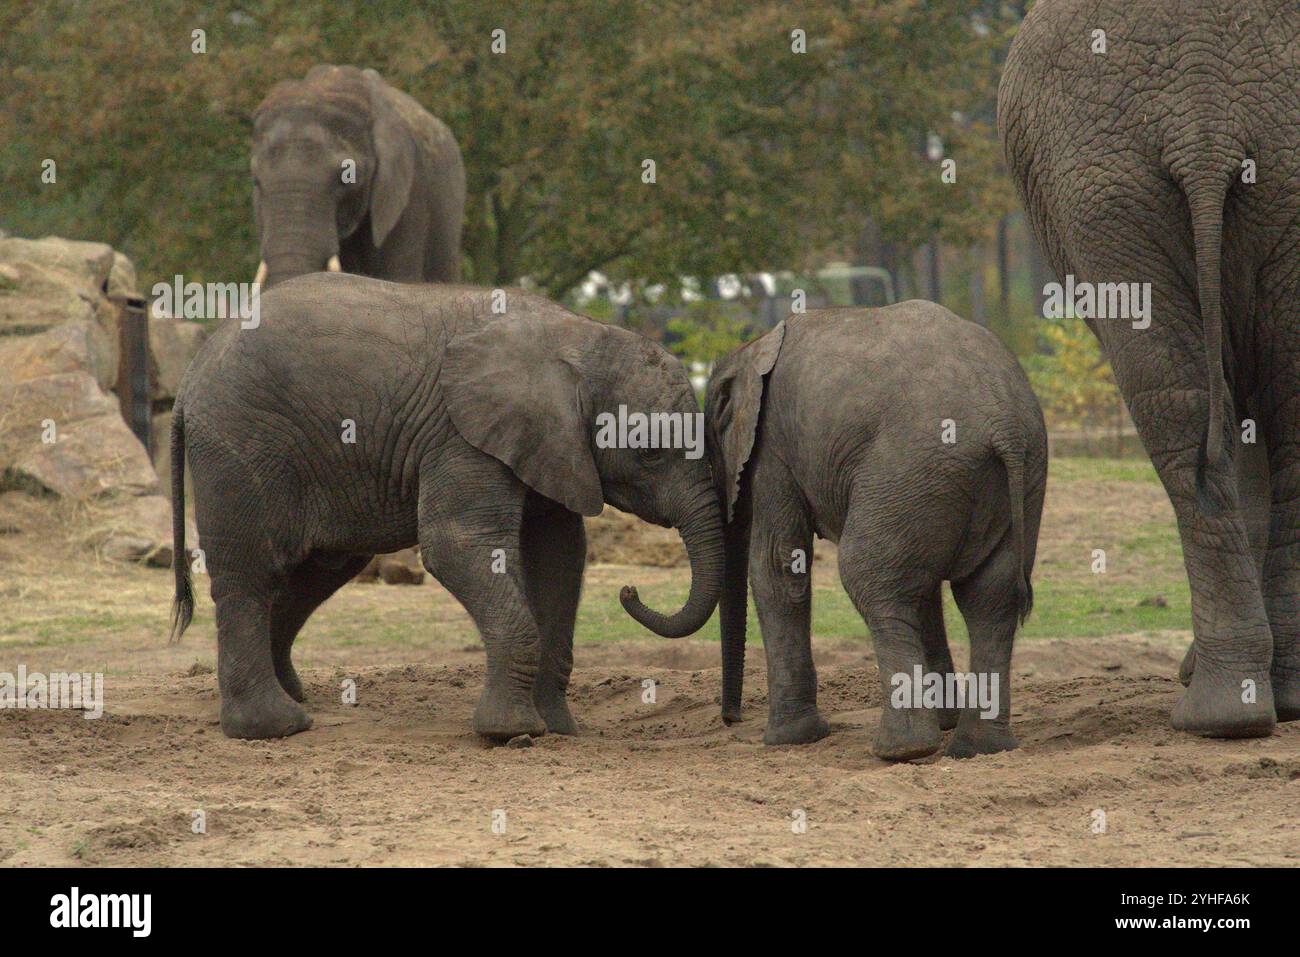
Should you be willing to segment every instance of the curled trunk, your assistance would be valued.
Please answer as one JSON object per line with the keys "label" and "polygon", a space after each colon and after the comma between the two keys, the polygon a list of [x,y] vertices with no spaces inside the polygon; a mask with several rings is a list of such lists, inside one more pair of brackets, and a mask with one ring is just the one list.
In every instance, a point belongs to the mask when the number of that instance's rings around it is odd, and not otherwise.
{"label": "curled trunk", "polygon": [[673,638],[685,637],[699,630],[713,613],[718,601],[724,563],[721,515],[712,488],[705,485],[694,495],[682,519],[674,522],[681,535],[688,554],[691,570],[691,583],[688,597],[682,608],[672,615],[665,615],[649,608],[641,602],[635,587],[625,585],[619,597],[627,613],[642,625],[662,637]]}

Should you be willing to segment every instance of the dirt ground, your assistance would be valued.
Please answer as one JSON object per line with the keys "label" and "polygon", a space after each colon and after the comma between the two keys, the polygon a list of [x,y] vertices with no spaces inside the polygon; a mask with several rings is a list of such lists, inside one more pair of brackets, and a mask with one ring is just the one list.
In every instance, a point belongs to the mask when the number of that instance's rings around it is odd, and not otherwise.
{"label": "dirt ground", "polygon": [[[1167,717],[1180,689],[1173,677],[1181,647],[1171,639],[1108,639],[1026,642],[1016,655],[1013,721],[1022,746],[1016,752],[964,761],[938,758],[911,764],[885,764],[869,751],[881,704],[867,643],[837,642],[818,646],[822,706],[834,733],[811,747],[766,748],[761,743],[766,691],[760,649],[751,646],[745,722],[725,729],[718,716],[717,645],[700,642],[616,642],[581,645],[570,698],[584,732],[576,738],[546,736],[527,749],[486,746],[468,730],[483,667],[478,647],[446,647],[423,660],[364,667],[321,666],[304,673],[315,728],[283,742],[239,742],[221,736],[211,673],[113,674],[107,676],[107,714],[93,722],[68,712],[0,712],[0,765],[7,769],[0,804],[0,861],[6,864],[189,865],[1300,865],[1300,724],[1285,725],[1270,739],[1241,742],[1204,741],[1170,731]],[[357,705],[344,706],[338,689],[346,677],[357,681]],[[644,680],[656,682],[656,703],[643,703]],[[193,834],[194,811],[205,812],[206,834]]]}
{"label": "dirt ground", "polygon": [[[212,605],[201,580],[194,624],[178,644],[166,644],[170,572],[103,561],[83,544],[88,518],[76,508],[8,492],[0,496],[0,671],[94,670],[105,673],[105,715],[89,722],[75,712],[0,710],[0,865],[184,865],[1300,865],[1300,722],[1282,726],[1269,739],[1233,742],[1198,739],[1171,731],[1168,715],[1181,690],[1173,675],[1188,640],[1185,611],[1141,634],[1022,639],[1015,650],[1012,713],[1019,751],[965,761],[937,757],[910,764],[883,763],[869,752],[882,705],[866,628],[815,640],[822,706],[834,733],[810,747],[767,748],[761,742],[767,701],[761,644],[750,643],[745,722],[726,729],[718,716],[719,670],[716,642],[618,638],[635,630],[616,602],[619,585],[633,582],[649,597],[684,592],[686,570],[672,567],[662,542],[639,565],[620,565],[625,529],[588,570],[570,702],[584,732],[575,738],[544,736],[527,750],[487,746],[468,730],[483,673],[483,652],[467,615],[440,586],[350,585],[311,617],[294,651],[316,725],[307,733],[276,742],[233,742],[219,732]],[[1169,505],[1154,483],[1080,480],[1065,478],[1049,488],[1037,578],[1048,589],[1075,576],[1093,600],[1077,607],[1079,625],[1131,606],[1155,587],[1170,595],[1181,574]],[[831,549],[821,549],[813,583],[828,605],[835,586]],[[1093,545],[1110,548],[1113,569],[1104,582],[1087,571]],[[341,702],[346,680],[356,682],[357,705]],[[1065,593],[1035,611],[1035,619],[1067,600]],[[656,683],[653,704],[642,699],[647,679]],[[195,812],[202,812],[207,833],[195,833]],[[953,641],[959,667],[967,647]]]}

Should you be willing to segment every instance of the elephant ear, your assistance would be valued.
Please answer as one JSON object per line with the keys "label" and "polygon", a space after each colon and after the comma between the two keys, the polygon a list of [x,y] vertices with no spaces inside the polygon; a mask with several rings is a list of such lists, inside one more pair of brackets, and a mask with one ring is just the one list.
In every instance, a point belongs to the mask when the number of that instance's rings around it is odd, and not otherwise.
{"label": "elephant ear", "polygon": [[785,329],[784,320],[768,333],[739,350],[722,371],[716,386],[710,385],[708,404],[708,419],[712,423],[717,448],[716,461],[721,495],[725,505],[727,522],[734,518],[734,508],[739,492],[741,474],[753,448],[761,408],[765,377],[774,367],[782,345]]}
{"label": "elephant ear", "polygon": [[390,92],[382,78],[374,70],[366,70],[364,74],[369,91],[373,120],[372,134],[377,164],[370,188],[370,215],[373,243],[380,248],[406,208],[415,173],[417,147],[412,133],[393,102]]}
{"label": "elephant ear", "polygon": [[535,316],[508,315],[452,342],[445,356],[440,379],[452,424],[466,441],[507,465],[521,481],[537,492],[584,516],[596,516],[603,508],[603,491],[591,449],[592,425],[580,370],[583,343],[591,337],[588,321],[575,317],[543,320]]}

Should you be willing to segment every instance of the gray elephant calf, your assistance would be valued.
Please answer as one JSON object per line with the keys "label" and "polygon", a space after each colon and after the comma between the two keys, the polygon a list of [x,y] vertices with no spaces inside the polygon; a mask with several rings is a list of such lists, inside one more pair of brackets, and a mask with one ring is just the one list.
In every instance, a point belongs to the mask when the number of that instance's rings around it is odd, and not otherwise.
{"label": "gray elephant calf", "polygon": [[[215,604],[222,731],[231,737],[260,738],[292,734],[311,726],[289,652],[308,615],[364,566],[372,554],[419,545],[424,566],[467,608],[488,650],[486,686],[474,714],[474,730],[493,738],[575,730],[564,696],[572,664],[573,629],[586,553],[582,515],[597,515],[605,502],[681,532],[691,562],[692,582],[684,608],[669,618],[647,609],[629,587],[620,598],[630,615],[660,635],[677,637],[699,629],[715,608],[722,575],[722,519],[703,446],[699,407],[683,367],[657,344],[625,330],[574,315],[535,295],[447,285],[399,285],[346,274],[317,273],[287,281],[264,296],[256,329],[231,319],[203,344],[177,391],[172,436],[176,594],[174,632],[183,632],[194,608],[184,538],[184,468],[188,449],[198,526]],[[601,441],[611,422],[657,414],[683,437],[692,425],[699,442],[685,450],[627,435],[627,441]]]}
{"label": "gray elephant calf", "polygon": [[[911,301],[880,309],[834,309],[793,316],[719,363],[709,381],[706,414],[711,460],[727,517],[725,577],[721,599],[724,721],[739,720],[743,672],[747,579],[752,582],[767,657],[770,713],[764,741],[772,745],[815,741],[829,732],[816,704],[817,685],[810,645],[811,564],[814,533],[838,543],[840,579],[872,633],[886,702],[874,751],[883,758],[909,759],[938,751],[942,729],[957,727],[947,753],[960,757],[1014,748],[1010,725],[1009,671],[1014,631],[1033,603],[1030,583],[1046,481],[1047,443],[1041,410],[1015,358],[991,333],[930,302]],[[957,714],[950,699],[940,707],[900,689],[917,678],[955,673],[944,630],[940,587],[948,579],[971,636],[971,672],[996,690],[996,716],[970,703]]]}

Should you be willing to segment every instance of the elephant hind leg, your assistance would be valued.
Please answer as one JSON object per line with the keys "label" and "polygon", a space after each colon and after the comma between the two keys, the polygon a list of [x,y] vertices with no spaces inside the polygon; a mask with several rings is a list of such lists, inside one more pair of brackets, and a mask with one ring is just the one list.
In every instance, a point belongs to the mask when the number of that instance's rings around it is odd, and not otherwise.
{"label": "elephant hind leg", "polygon": [[[975,572],[952,586],[955,599],[966,623],[970,639],[970,674],[974,676],[974,683],[967,682],[967,706],[960,710],[956,728],[945,752],[950,756],[960,758],[1015,749],[1017,743],[1010,726],[1011,698],[1011,664],[1013,641],[1019,618],[1018,588],[1021,577],[1021,560],[1008,536]],[[977,697],[973,704],[970,695],[972,689]]]}
{"label": "elephant hind leg", "polygon": [[921,600],[909,593],[906,579],[914,577],[913,572],[886,567],[877,571],[869,571],[859,559],[867,553],[866,549],[857,547],[847,534],[841,539],[839,558],[841,579],[855,606],[869,628],[877,659],[882,697],[881,720],[873,746],[875,755],[887,760],[909,760],[935,753],[941,746],[940,710],[923,704],[918,706],[911,692],[900,692],[899,688],[910,688],[918,670],[925,672],[929,667],[923,635]]}
{"label": "elephant hind leg", "polygon": [[[926,671],[946,675],[954,673],[955,669],[948,642],[943,614],[942,583],[938,583],[922,601],[920,607],[920,624],[922,641],[925,653]],[[957,726],[958,710],[951,708],[942,708],[939,714],[940,730],[948,731]]]}
{"label": "elephant hind leg", "polygon": [[[1280,262],[1270,262],[1261,272],[1259,309],[1268,319],[1268,337],[1262,337],[1253,358],[1259,374],[1263,444],[1257,435],[1255,445],[1239,444],[1238,451],[1265,452],[1263,464],[1253,464],[1249,471],[1267,475],[1264,485],[1266,506],[1265,549],[1262,571],[1263,595],[1273,646],[1270,675],[1276,719],[1280,722],[1300,720],[1300,305],[1296,301],[1296,284],[1293,256],[1283,254]],[[1287,242],[1277,248],[1291,250],[1300,238],[1300,232],[1291,229]]]}
{"label": "elephant hind leg", "polygon": [[258,575],[250,566],[237,570],[219,570],[210,563],[218,642],[218,682],[221,700],[220,721],[223,732],[228,737],[250,739],[283,737],[311,728],[311,719],[283,688],[276,674],[271,647],[271,611],[275,596],[282,584],[270,574]]}
{"label": "elephant hind leg", "polygon": [[304,691],[291,659],[292,648],[299,631],[313,612],[339,589],[364,568],[371,556],[341,556],[338,562],[310,555],[306,560],[291,571],[284,586],[272,601],[270,620],[272,659],[276,676],[285,692],[297,702],[305,701]]}
{"label": "elephant hind leg", "polygon": [[[1273,511],[1273,535],[1264,572],[1265,601],[1274,644],[1270,673],[1276,719],[1280,722],[1300,720],[1300,491],[1294,488],[1287,491],[1293,497],[1286,499],[1279,488]],[[1300,453],[1293,461],[1293,474],[1300,469]]]}
{"label": "elephant hind leg", "polygon": [[935,753],[942,746],[941,709],[923,698],[915,685],[916,675],[932,671],[931,655],[937,656],[939,643],[947,656],[946,636],[941,634],[942,625],[937,560],[925,558],[915,530],[926,527],[926,510],[933,504],[916,498],[903,508],[872,491],[854,495],[840,540],[838,559],[841,582],[870,631],[877,659],[883,701],[880,725],[872,751],[886,760],[909,760]]}
{"label": "elephant hind leg", "polygon": [[768,745],[808,744],[824,738],[830,730],[817,705],[817,677],[811,647],[811,568],[813,560],[813,525],[792,475],[778,459],[760,456],[753,466],[752,520],[748,566],[767,666],[768,718],[763,740]]}

